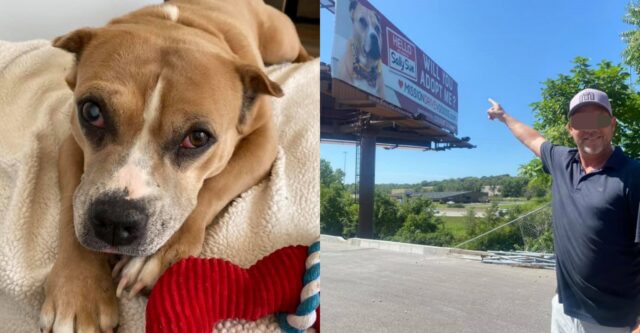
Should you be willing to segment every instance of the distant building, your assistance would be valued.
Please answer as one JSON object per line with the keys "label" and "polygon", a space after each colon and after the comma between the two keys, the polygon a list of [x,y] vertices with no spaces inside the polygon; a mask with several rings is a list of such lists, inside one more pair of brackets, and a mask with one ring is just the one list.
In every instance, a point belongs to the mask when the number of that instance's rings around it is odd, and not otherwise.
{"label": "distant building", "polygon": [[501,195],[501,185],[486,185],[488,186],[483,186],[480,191],[485,193],[490,197],[497,196]]}
{"label": "distant building", "polygon": [[409,190],[402,191],[398,190],[392,190],[391,196],[401,202],[410,197],[420,197],[427,198],[435,202],[448,203],[446,202],[463,203],[484,202],[488,202],[488,196],[486,193],[477,191],[468,191],[434,192],[413,192]]}
{"label": "distant building", "polygon": [[413,194],[413,190],[411,189],[392,189],[391,192],[391,196],[397,199],[405,196],[410,196]]}
{"label": "distant building", "polygon": [[417,193],[413,196],[419,196],[430,199],[433,201],[438,202],[447,203],[445,202],[463,203],[484,202],[488,201],[488,197],[486,193],[481,192],[477,191],[456,191],[454,192],[429,192]]}

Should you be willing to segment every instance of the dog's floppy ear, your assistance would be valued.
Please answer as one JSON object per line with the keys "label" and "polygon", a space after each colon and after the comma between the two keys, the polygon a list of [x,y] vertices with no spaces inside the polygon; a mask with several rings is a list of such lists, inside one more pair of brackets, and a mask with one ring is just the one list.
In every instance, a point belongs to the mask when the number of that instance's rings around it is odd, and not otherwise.
{"label": "dog's floppy ear", "polygon": [[349,10],[353,17],[353,13],[358,4],[358,1],[356,0],[350,0],[349,9]]}
{"label": "dog's floppy ear", "polygon": [[356,7],[358,6],[358,0],[350,0],[349,9],[350,14],[352,22],[355,22],[355,18],[354,16]]}
{"label": "dog's floppy ear", "polygon": [[95,29],[87,28],[81,28],[83,29],[76,30],[65,35],[55,38],[52,43],[53,46],[59,48],[63,49],[76,55],[76,59],[80,59],[82,52],[87,44],[88,44],[95,35]]}
{"label": "dog's floppy ear", "polygon": [[245,94],[255,97],[259,94],[268,94],[277,97],[281,97],[284,95],[280,86],[275,82],[270,80],[266,74],[257,66],[244,64],[237,66],[237,69],[242,79],[243,86],[245,90]]}
{"label": "dog's floppy ear", "polygon": [[251,65],[242,64],[237,66],[237,70],[241,78],[243,86],[243,94],[242,107],[239,122],[240,126],[245,122],[252,107],[257,97],[261,95],[269,95],[277,97],[281,97],[284,95],[280,86],[275,82],[270,80],[266,74],[258,67]]}
{"label": "dog's floppy ear", "polygon": [[[62,49],[74,54],[77,62],[80,58],[84,49],[95,35],[95,29],[87,28],[81,28],[83,29],[76,30],[65,35],[55,38],[52,43],[52,46]],[[68,85],[72,90],[75,89],[77,72],[75,65],[65,79]]]}

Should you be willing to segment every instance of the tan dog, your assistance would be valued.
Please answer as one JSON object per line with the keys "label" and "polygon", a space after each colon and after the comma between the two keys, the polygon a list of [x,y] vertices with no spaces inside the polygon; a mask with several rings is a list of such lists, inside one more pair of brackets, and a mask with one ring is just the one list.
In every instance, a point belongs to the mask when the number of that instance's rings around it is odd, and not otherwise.
{"label": "tan dog", "polygon": [[348,42],[345,53],[340,60],[338,67],[338,77],[359,88],[365,91],[377,95],[384,100],[384,83],[381,71],[382,66],[381,57],[382,48],[381,33],[379,18],[376,12],[363,6],[356,0],[351,0],[349,7],[352,24],[352,35]]}
{"label": "tan dog", "polygon": [[[282,96],[281,88],[262,72],[263,64],[309,60],[292,23],[285,15],[257,0],[232,1],[220,0],[175,0],[163,5],[147,7],[111,21],[106,27],[92,29],[81,29],[56,39],[53,45],[76,54],[77,65],[67,78],[78,105],[71,119],[71,134],[61,148],[59,158],[61,197],[60,235],[58,256],[45,285],[45,298],[39,323],[44,330],[57,332],[112,331],[118,324],[117,296],[130,287],[130,296],[153,286],[161,273],[178,259],[200,254],[206,227],[230,201],[268,175],[276,154],[277,144],[268,95]],[[125,255],[112,271],[120,280],[116,287],[109,262],[112,253]]]}

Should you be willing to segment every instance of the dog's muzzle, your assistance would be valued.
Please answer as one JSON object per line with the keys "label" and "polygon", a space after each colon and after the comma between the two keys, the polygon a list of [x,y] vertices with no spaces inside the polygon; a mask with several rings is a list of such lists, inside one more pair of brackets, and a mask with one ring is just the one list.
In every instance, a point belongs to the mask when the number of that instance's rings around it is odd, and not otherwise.
{"label": "dog's muzzle", "polygon": [[141,202],[133,200],[128,200],[123,197],[115,196],[104,196],[97,199],[92,203],[89,214],[90,223],[94,233],[97,238],[112,246],[116,246],[129,245],[139,238],[143,234],[149,218],[149,214],[146,208]]}
{"label": "dog's muzzle", "polygon": [[371,34],[370,37],[371,38],[370,43],[370,48],[368,52],[367,53],[367,57],[373,60],[378,60],[381,58],[379,40],[377,36],[375,34]]}

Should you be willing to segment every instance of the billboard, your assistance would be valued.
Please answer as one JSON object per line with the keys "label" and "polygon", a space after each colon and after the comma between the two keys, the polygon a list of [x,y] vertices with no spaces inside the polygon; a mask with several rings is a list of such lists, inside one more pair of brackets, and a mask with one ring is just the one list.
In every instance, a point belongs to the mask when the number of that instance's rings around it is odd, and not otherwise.
{"label": "billboard", "polygon": [[403,33],[366,0],[338,0],[336,6],[335,31],[332,58],[332,76],[408,111],[415,115],[421,115],[430,122],[457,135],[458,103],[458,83],[417,46]]}

